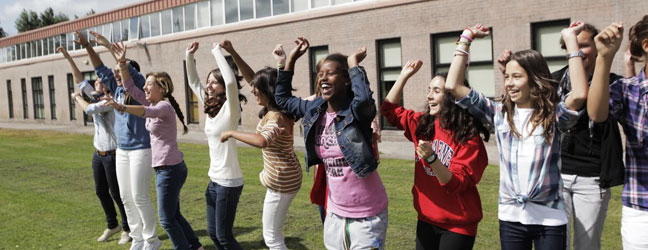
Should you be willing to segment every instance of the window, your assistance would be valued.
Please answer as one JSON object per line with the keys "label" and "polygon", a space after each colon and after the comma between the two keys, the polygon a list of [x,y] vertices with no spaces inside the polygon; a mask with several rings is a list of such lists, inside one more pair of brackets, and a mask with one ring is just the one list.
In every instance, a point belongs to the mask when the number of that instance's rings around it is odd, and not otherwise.
{"label": "window", "polygon": [[52,120],[56,120],[57,119],[56,110],[55,91],[54,77],[53,75],[49,75],[48,77],[48,81],[50,104],[51,118]]}
{"label": "window", "polygon": [[271,10],[272,10],[271,5],[271,0],[256,0],[256,18],[258,18],[267,17],[272,15]]}
{"label": "window", "polygon": [[74,85],[73,75],[70,73],[68,73],[67,76],[68,96],[69,106],[69,110],[70,120],[76,120],[75,106],[75,102],[74,99],[71,98],[71,94],[75,92]]}
{"label": "window", "polygon": [[310,94],[313,95],[317,86],[316,85],[317,76],[318,72],[317,67],[317,63],[328,55],[328,46],[326,45],[322,45],[324,46],[319,46],[311,47],[309,51],[310,63],[310,69],[311,73],[310,82]]}
{"label": "window", "polygon": [[74,34],[72,33],[68,33],[66,34],[67,38],[66,40],[67,42],[67,50],[69,51],[73,51],[74,49]]}
{"label": "window", "polygon": [[291,0],[292,9],[292,13],[293,12],[303,11],[308,9],[308,2],[305,0]]}
{"label": "window", "polygon": [[184,31],[184,22],[183,9],[181,5],[180,7],[176,7],[172,9],[173,19],[173,33]]}
{"label": "window", "polygon": [[29,118],[28,113],[27,94],[26,85],[26,81],[23,77],[21,80],[21,91],[22,95],[23,113],[23,117],[24,119],[28,119]]}
{"label": "window", "polygon": [[147,38],[151,36],[150,21],[150,16],[152,15],[145,15],[141,17],[140,18],[140,38]]}
{"label": "window", "polygon": [[[87,72],[82,72],[83,78],[92,84],[96,79],[96,75],[94,71],[85,71]],[[83,116],[84,126],[86,126],[93,123],[93,119],[91,115],[87,115],[87,114],[84,109],[83,112]],[[81,92],[81,93],[83,97],[87,102],[91,102],[91,97],[85,95],[85,93]]]}
{"label": "window", "polygon": [[44,38],[43,40],[42,38],[43,48],[43,55],[48,55],[49,53],[49,41],[48,39],[50,38]]}
{"label": "window", "polygon": [[239,0],[240,8],[240,21],[254,18],[254,0]]}
{"label": "window", "polygon": [[165,10],[159,13],[161,14],[160,21],[161,19],[160,23],[161,27],[162,35],[166,34],[170,34],[172,31],[172,27],[173,21],[171,16],[172,12],[171,10]]}
{"label": "window", "polygon": [[210,14],[209,1],[202,1],[197,3],[197,21],[196,28],[200,28],[209,26],[210,24]]}
{"label": "window", "polygon": [[569,18],[564,20],[550,21],[546,22],[534,23],[531,24],[532,30],[532,49],[533,49],[541,53],[544,57],[548,65],[551,72],[556,71],[567,65],[567,61],[565,57],[566,52],[560,48],[561,30],[571,24]]}
{"label": "window", "polygon": [[[488,97],[495,97],[495,73],[493,63],[492,40],[492,35],[480,39],[476,39],[472,42],[470,50],[470,65],[467,71],[466,80],[471,81],[471,79],[476,82],[471,82],[471,87],[477,91]],[[456,46],[456,39],[461,35],[461,31],[457,31],[432,35],[433,67],[433,74],[443,72],[447,72],[450,66]]]}
{"label": "window", "polygon": [[44,107],[43,94],[42,81],[42,77],[34,77],[31,79],[32,87],[33,109],[35,119],[44,119]]}
{"label": "window", "polygon": [[66,36],[65,34],[61,34],[60,36],[59,34],[59,39],[57,40],[55,45],[56,45],[57,49],[59,47],[61,47],[65,48],[66,46]]}
{"label": "window", "polygon": [[312,8],[315,8],[327,6],[329,5],[329,0],[311,0],[311,4]]}
{"label": "window", "polygon": [[290,9],[289,4],[289,0],[272,0],[273,2],[273,16],[282,14],[289,13]]}
{"label": "window", "polygon": [[[392,38],[394,39],[377,40],[377,57],[379,61],[378,65],[379,93],[379,104],[381,104],[388,93],[395,83],[400,73],[402,64],[401,55],[401,47],[400,38]],[[380,123],[383,129],[396,129],[396,127],[392,125],[381,115],[380,117],[381,121]],[[400,105],[403,105],[403,99],[401,95]]]}
{"label": "window", "polygon": [[239,21],[238,16],[238,0],[224,0],[225,14],[225,19],[226,23],[231,23]]}
{"label": "window", "polygon": [[137,40],[140,36],[139,37],[140,32],[139,27],[139,18],[137,17],[133,17],[129,19],[129,36],[128,34],[129,39],[133,40]]}
{"label": "window", "polygon": [[112,42],[117,42],[121,41],[121,22],[119,21],[117,21],[112,23]]}
{"label": "window", "polygon": [[103,25],[102,34],[101,32],[102,36],[103,36],[111,42],[116,42],[112,40],[112,24],[110,23],[108,23]]}
{"label": "window", "polygon": [[13,97],[11,85],[11,80],[7,80],[6,82],[7,86],[7,95],[9,114],[9,118],[14,118],[13,101]]}
{"label": "window", "polygon": [[210,1],[211,9],[211,25],[214,26],[219,25],[224,23],[224,15],[223,17],[224,9],[223,0],[212,0]]}
{"label": "window", "polygon": [[353,0],[331,0],[331,2],[333,5],[337,5],[340,4],[353,2]]}
{"label": "window", "polygon": [[186,115],[187,124],[199,124],[199,117],[198,98],[193,92],[190,87],[188,82],[188,78],[186,68],[186,61],[183,59],[184,80],[185,84],[185,92],[187,116]]}
{"label": "window", "polygon": [[196,28],[195,17],[196,19],[196,4],[189,4],[184,6],[184,22],[185,26],[184,29],[187,30],[191,30]]}
{"label": "window", "polygon": [[42,56],[42,40],[35,40],[37,41],[33,41],[34,45],[36,49],[36,56]]}
{"label": "window", "polygon": [[156,13],[150,14],[150,35],[151,37],[158,36],[161,34],[161,26],[160,28],[161,22],[161,13],[160,12]]}

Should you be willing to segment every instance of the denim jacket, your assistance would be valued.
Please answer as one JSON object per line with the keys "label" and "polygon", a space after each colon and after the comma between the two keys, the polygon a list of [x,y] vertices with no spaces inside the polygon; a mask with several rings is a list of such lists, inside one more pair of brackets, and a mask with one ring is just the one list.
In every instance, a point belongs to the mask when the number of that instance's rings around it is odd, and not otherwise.
{"label": "denim jacket", "polygon": [[[376,108],[365,70],[360,67],[349,68],[353,97],[338,112],[334,123],[339,146],[346,160],[358,178],[364,178],[377,168],[378,163],[372,152],[371,137],[372,130],[370,125],[376,114]],[[314,140],[315,136],[314,127],[319,121],[328,106],[321,96],[311,101],[292,96],[292,79],[294,72],[279,70],[275,98],[277,104],[283,109],[303,119],[305,146],[306,150],[305,159],[307,167],[322,163],[322,159],[317,156]]]}

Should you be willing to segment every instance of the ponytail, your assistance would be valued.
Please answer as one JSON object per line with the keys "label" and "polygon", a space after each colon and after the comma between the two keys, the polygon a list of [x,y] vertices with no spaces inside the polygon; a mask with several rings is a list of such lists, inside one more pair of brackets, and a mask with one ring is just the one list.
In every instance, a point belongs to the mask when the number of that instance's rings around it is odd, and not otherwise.
{"label": "ponytail", "polygon": [[183,126],[183,134],[185,134],[188,132],[188,128],[185,124],[184,120],[184,116],[179,106],[179,105],[173,96],[169,93],[168,93],[164,96],[167,98],[174,109],[175,112],[177,116],[181,122]]}

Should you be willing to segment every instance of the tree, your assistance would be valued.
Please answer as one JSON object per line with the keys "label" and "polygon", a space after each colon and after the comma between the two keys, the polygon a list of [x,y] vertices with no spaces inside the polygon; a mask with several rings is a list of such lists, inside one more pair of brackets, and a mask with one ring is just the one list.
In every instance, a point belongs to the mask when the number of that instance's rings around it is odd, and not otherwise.
{"label": "tree", "polygon": [[34,11],[30,10],[29,11],[24,9],[23,10],[15,22],[16,29],[20,32],[23,32],[43,27],[62,22],[68,21],[69,17],[63,13],[59,13],[55,15],[53,9],[49,7],[39,14]]}
{"label": "tree", "polygon": [[95,10],[93,9],[90,10],[90,11],[85,14],[85,16],[88,16],[96,14]]}
{"label": "tree", "polygon": [[1,26],[0,28],[0,38],[6,37],[7,35],[3,28]]}

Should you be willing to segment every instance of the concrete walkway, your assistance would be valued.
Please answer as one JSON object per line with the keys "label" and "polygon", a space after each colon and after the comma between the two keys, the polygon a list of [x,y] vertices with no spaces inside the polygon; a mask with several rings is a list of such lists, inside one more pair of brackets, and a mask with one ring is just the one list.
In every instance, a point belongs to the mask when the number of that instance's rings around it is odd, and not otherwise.
{"label": "concrete walkway", "polygon": [[[398,159],[413,160],[414,156],[414,149],[413,144],[405,139],[400,132],[394,131],[390,131],[388,136],[383,135],[383,140],[379,145],[379,150],[382,158],[393,158]],[[94,126],[79,126],[65,125],[43,124],[33,123],[11,122],[0,122],[0,128],[30,130],[45,130],[69,133],[78,133],[92,135],[94,130]],[[207,140],[202,129],[199,131],[195,129],[190,130],[186,135],[182,135],[179,128],[178,141],[186,143],[207,144]],[[495,143],[494,136],[491,136],[491,140],[485,144],[487,149],[490,164],[499,165],[498,150]],[[294,143],[295,150],[304,152],[304,142],[303,137],[295,136]],[[238,145],[242,147],[251,147],[246,144],[238,142]]]}

